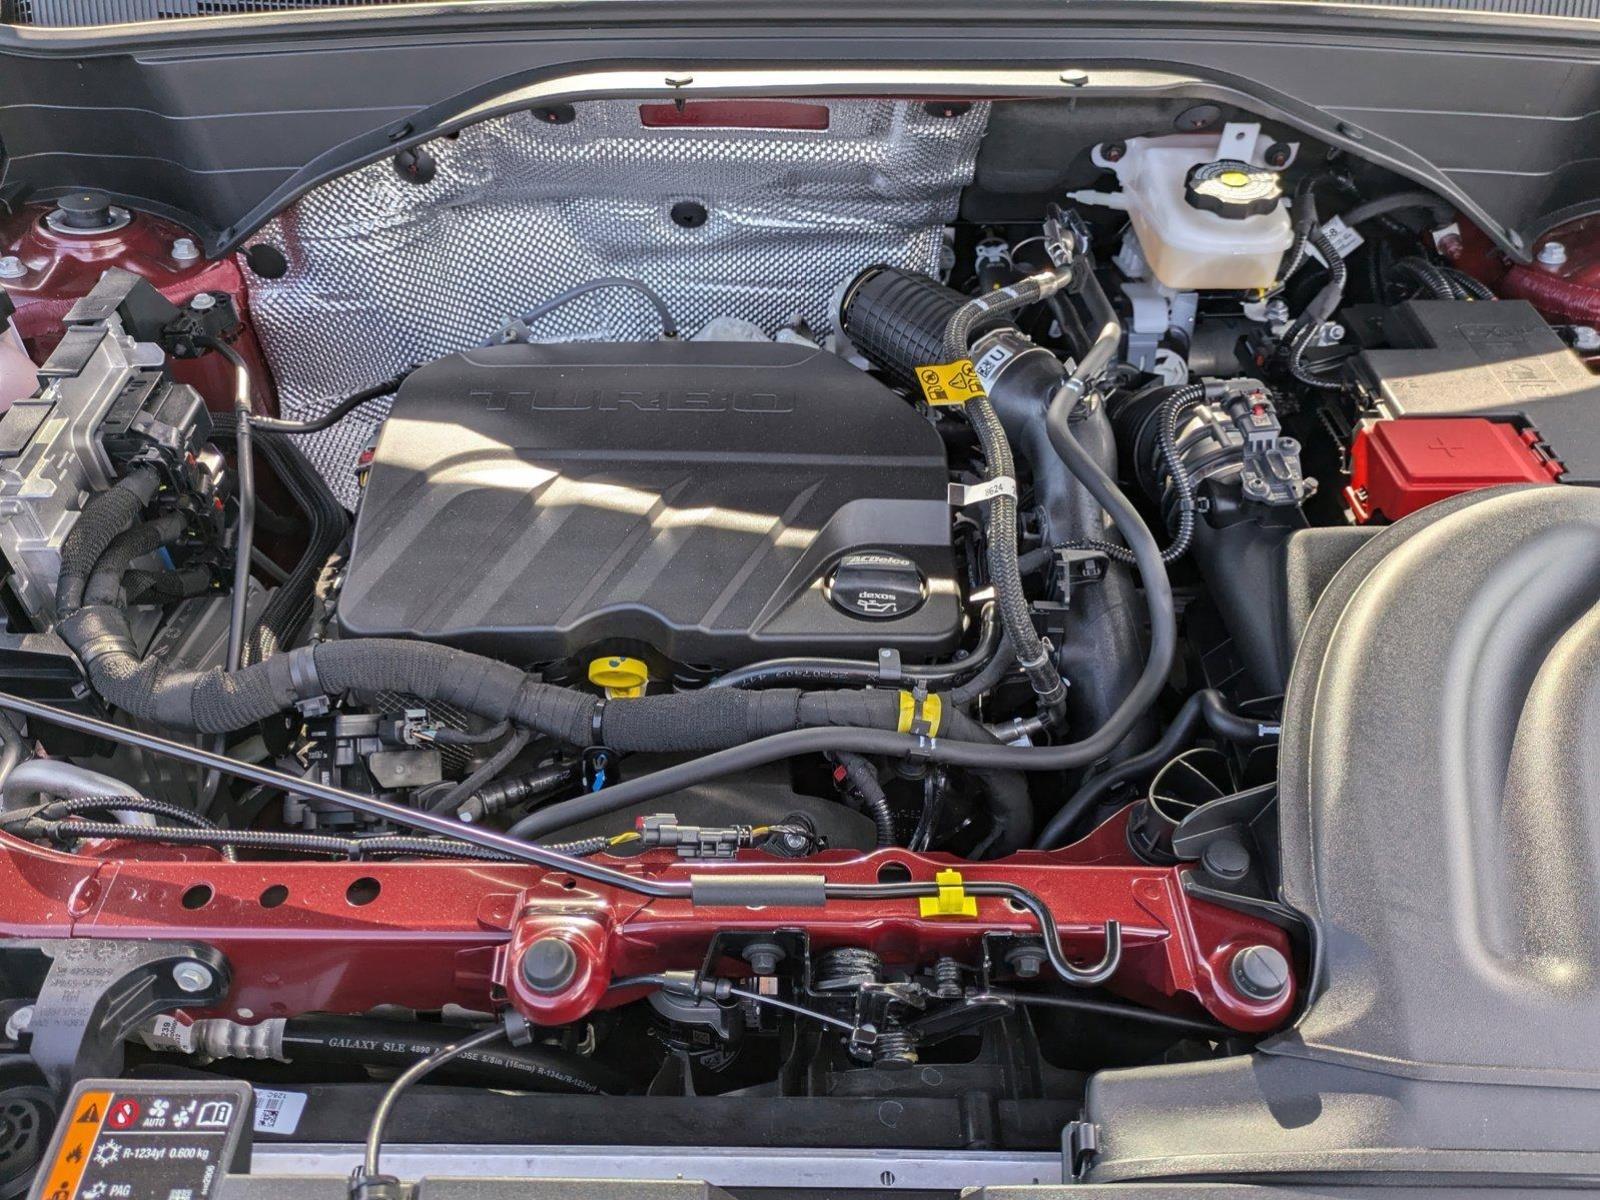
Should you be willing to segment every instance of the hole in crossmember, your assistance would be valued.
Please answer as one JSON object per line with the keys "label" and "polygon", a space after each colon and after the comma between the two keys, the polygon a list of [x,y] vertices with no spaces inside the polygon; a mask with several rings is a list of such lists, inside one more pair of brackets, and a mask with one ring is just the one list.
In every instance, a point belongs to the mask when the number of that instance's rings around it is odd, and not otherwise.
{"label": "hole in crossmember", "polygon": [[181,900],[182,907],[189,910],[197,910],[208,904],[213,897],[213,889],[207,884],[202,883],[191,886],[183,894]]}
{"label": "hole in crossmember", "polygon": [[262,907],[270,909],[280,906],[287,900],[289,893],[288,888],[281,884],[275,884],[267,887],[260,895],[259,902]]}
{"label": "hole in crossmember", "polygon": [[909,882],[912,877],[909,867],[899,862],[888,862],[879,867],[877,877],[879,883],[902,883]]}
{"label": "hole in crossmember", "polygon": [[347,889],[346,896],[347,902],[353,906],[362,906],[372,903],[378,896],[381,890],[381,885],[377,879],[370,877],[362,877],[353,881]]}

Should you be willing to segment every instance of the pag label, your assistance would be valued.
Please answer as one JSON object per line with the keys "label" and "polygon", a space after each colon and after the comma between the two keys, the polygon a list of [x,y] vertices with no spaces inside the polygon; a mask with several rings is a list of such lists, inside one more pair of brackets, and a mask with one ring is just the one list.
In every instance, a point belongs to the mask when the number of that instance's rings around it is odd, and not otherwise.
{"label": "pag label", "polygon": [[945,406],[960,405],[987,394],[971,358],[962,358],[950,363],[923,365],[915,370],[925,401],[932,406]]}

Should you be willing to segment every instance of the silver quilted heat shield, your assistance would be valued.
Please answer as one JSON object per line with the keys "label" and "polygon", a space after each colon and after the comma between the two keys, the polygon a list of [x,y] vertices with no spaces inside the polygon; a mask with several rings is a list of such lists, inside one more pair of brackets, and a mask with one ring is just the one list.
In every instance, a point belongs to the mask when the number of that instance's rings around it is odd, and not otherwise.
{"label": "silver quilted heat shield", "polygon": [[[291,266],[282,279],[253,281],[252,310],[274,371],[285,416],[307,417],[404,367],[480,344],[507,320],[568,287],[609,275],[644,280],[664,297],[686,336],[718,317],[744,318],[772,332],[800,318],[817,334],[832,331],[831,296],[859,269],[880,262],[933,273],[939,265],[943,226],[954,218],[961,189],[969,182],[989,111],[982,104],[953,119],[929,115],[917,101],[831,100],[826,130],[645,127],[637,101],[578,103],[574,121],[552,125],[527,112],[487,121],[425,147],[438,163],[435,177],[424,185],[405,180],[386,159],[315,189],[269,224],[256,239],[282,247]],[[659,336],[659,318],[639,296],[610,289],[584,297],[540,320],[533,332],[547,340],[639,340]],[[304,449],[347,506],[357,498],[353,466],[385,409],[375,403],[329,432],[303,439]],[[672,207],[686,200],[703,206],[707,219],[695,228],[673,222]]]}

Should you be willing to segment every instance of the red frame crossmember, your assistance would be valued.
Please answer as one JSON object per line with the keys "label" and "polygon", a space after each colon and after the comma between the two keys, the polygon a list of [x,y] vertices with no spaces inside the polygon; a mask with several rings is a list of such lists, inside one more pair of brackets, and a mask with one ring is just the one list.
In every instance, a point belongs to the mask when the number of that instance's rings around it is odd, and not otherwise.
{"label": "red frame crossmember", "polygon": [[[926,966],[945,954],[976,964],[987,934],[1036,935],[1034,918],[1003,898],[979,898],[976,915],[923,914],[917,900],[831,900],[819,909],[698,907],[686,899],[652,899],[536,866],[449,860],[400,862],[227,862],[208,849],[102,843],[94,855],[58,853],[0,835],[0,936],[11,938],[181,939],[212,944],[231,964],[232,990],[213,1014],[244,1020],[309,1012],[361,1012],[383,1003],[430,1010],[452,1003],[480,1009],[506,1001],[538,1024],[564,1024],[626,997],[607,990],[612,978],[700,966],[718,934],[798,930],[818,949],[867,945],[891,966]],[[609,862],[639,876],[674,880],[717,872],[824,875],[833,883],[871,883],[890,876],[930,882],[940,870],[959,869],[964,880],[1016,882],[1039,896],[1055,916],[1064,950],[1075,963],[1095,964],[1103,953],[1105,922],[1121,922],[1124,953],[1108,988],[1132,1001],[1169,1011],[1201,1014],[1242,1032],[1263,1032],[1282,1026],[1294,1006],[1294,988],[1266,1004],[1241,996],[1230,981],[1229,965],[1240,948],[1266,944],[1292,957],[1286,932],[1265,920],[1189,896],[1181,883],[1185,867],[1156,867],[1128,862],[1118,822],[1072,847],[980,863],[892,848],[864,855],[836,850],[798,862],[747,851],[736,861],[686,863],[661,850]],[[552,995],[532,991],[514,968],[524,947],[542,937],[559,937],[575,949],[579,965],[570,983]]]}

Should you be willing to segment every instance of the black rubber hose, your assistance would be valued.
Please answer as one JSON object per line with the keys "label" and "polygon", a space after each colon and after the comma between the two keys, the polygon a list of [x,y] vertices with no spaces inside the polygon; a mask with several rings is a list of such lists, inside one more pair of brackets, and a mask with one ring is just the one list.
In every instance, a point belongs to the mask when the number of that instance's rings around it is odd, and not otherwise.
{"label": "black rubber hose", "polygon": [[1160,769],[1191,741],[1202,722],[1219,738],[1242,743],[1257,743],[1276,736],[1276,725],[1251,720],[1228,711],[1221,693],[1207,688],[1188,697],[1155,746],[1145,752],[1111,768],[1084,783],[1051,819],[1035,841],[1036,849],[1052,849],[1068,840],[1076,827],[1117,785]]}
{"label": "black rubber hose", "polygon": [[875,767],[863,756],[851,753],[841,753],[834,756],[845,771],[848,782],[861,799],[876,826],[876,845],[881,848],[896,845],[896,834],[893,814]]}
{"label": "black rubber hose", "polygon": [[[471,1030],[445,1025],[330,1015],[288,1018],[282,1033],[282,1053],[289,1062],[345,1064],[381,1068],[405,1067],[438,1051]],[[476,1086],[559,1093],[617,1095],[631,1090],[625,1076],[585,1056],[540,1045],[518,1047],[502,1044],[464,1052],[441,1074]]]}
{"label": "black rubber hose", "polygon": [[531,730],[518,727],[500,748],[468,776],[456,784],[428,806],[435,812],[447,812],[456,810],[469,798],[499,777],[516,757],[526,748],[532,738]]}
{"label": "black rubber hose", "polygon": [[121,592],[124,580],[133,561],[177,540],[182,534],[187,524],[187,518],[181,513],[173,513],[132,527],[114,538],[97,563],[84,590],[82,602],[86,605],[111,604],[116,602]]}
{"label": "black rubber hose", "polygon": [[140,467],[131,472],[106,491],[96,493],[88,499],[63,544],[56,590],[56,607],[59,616],[68,616],[81,607],[85,588],[96,564],[115,538],[131,527],[156,494],[161,480],[153,467]]}
{"label": "black rubber hose", "polygon": [[[276,433],[260,434],[264,418],[256,417],[250,421],[256,433],[254,445],[305,516],[308,527],[304,537],[304,549],[285,579],[273,592],[246,639],[244,663],[261,662],[295,641],[313,611],[316,584],[329,557],[341,546],[349,532],[349,517],[322,477],[291,439]],[[231,413],[214,416],[214,435],[220,440],[233,440],[236,435],[236,415]]]}
{"label": "black rubber hose", "polygon": [[1010,647],[1009,641],[1002,632],[998,648],[991,656],[981,672],[951,689],[945,696],[946,701],[960,708],[964,708],[993,690],[1015,666],[1015,656]]}
{"label": "black rubber hose", "polygon": [[411,1064],[390,1084],[374,1112],[367,1135],[362,1168],[352,1174],[349,1191],[352,1197],[386,1194],[400,1195],[397,1179],[391,1189],[387,1181],[380,1179],[380,1157],[387,1122],[405,1091],[421,1079],[460,1056],[496,1043],[506,1038],[506,1030],[497,1025],[472,1033],[462,1031],[457,1040],[441,1047],[432,1054]]}
{"label": "black rubber hose", "polygon": [[707,688],[837,687],[879,685],[901,679],[926,685],[930,690],[939,690],[981,673],[990,665],[1000,646],[1004,633],[991,603],[983,607],[978,643],[966,658],[939,664],[900,664],[896,676],[886,672],[883,664],[866,660],[819,657],[797,657],[768,660],[733,669],[709,681]]}
{"label": "black rubber hose", "polygon": [[165,604],[203,595],[212,590],[213,578],[211,570],[205,567],[193,566],[171,571],[156,572],[140,570],[129,571],[123,578],[122,582],[128,605],[149,603]]}
{"label": "black rubber hose", "polygon": [[1393,193],[1355,206],[1343,215],[1343,222],[1352,229],[1375,218],[1406,209],[1425,209],[1437,220],[1448,221],[1455,211],[1453,205],[1430,193],[1419,191]]}
{"label": "black rubber hose", "polygon": [[318,417],[302,421],[256,416],[252,421],[254,430],[285,435],[304,435],[323,431],[333,426],[356,409],[370,402],[394,394],[412,371],[408,369],[387,380],[357,392],[341,401],[326,413]]}
{"label": "black rubber hose", "polygon": [[[1018,561],[1017,497],[1001,494],[989,500],[987,543],[988,566],[1001,621],[1019,666],[1024,670],[1045,714],[1059,715],[1064,707],[1067,691],[1049,651],[1035,628]],[[1029,277],[1012,286],[974,298],[955,311],[946,325],[943,350],[948,362],[968,355],[973,330],[983,321],[1042,300],[1047,292],[1040,280]],[[986,479],[1016,479],[1016,470],[1008,439],[997,413],[987,397],[974,397],[964,407],[984,454]]]}

